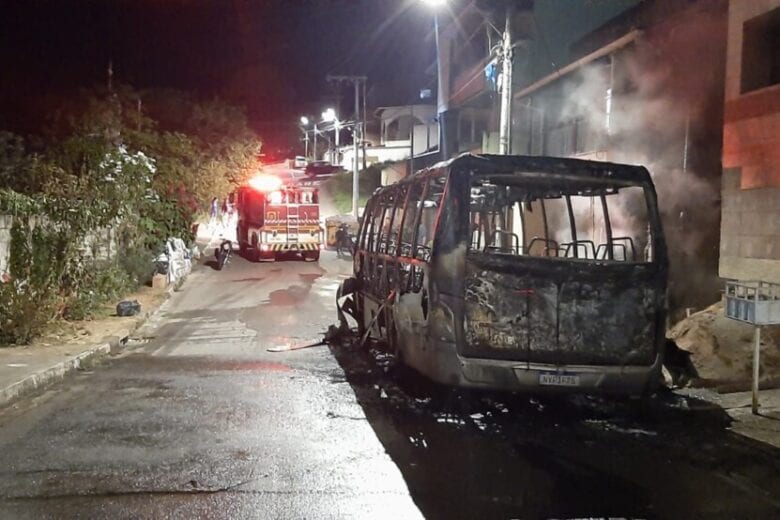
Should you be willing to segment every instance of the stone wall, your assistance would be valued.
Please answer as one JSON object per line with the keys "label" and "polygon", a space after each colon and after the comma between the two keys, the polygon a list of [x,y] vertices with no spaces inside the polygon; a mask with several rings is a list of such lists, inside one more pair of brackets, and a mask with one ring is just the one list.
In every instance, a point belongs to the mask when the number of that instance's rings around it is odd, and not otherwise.
{"label": "stone wall", "polygon": [[8,262],[10,251],[10,245],[11,237],[10,233],[13,222],[13,217],[8,215],[0,215],[0,274],[1,274],[7,271]]}
{"label": "stone wall", "polygon": [[[102,260],[110,259],[116,256],[118,247],[116,233],[112,228],[107,228],[91,232],[84,242],[83,247],[87,257],[92,257]],[[11,239],[11,228],[14,221],[14,217],[10,215],[0,215],[0,274],[7,272],[10,253]]]}

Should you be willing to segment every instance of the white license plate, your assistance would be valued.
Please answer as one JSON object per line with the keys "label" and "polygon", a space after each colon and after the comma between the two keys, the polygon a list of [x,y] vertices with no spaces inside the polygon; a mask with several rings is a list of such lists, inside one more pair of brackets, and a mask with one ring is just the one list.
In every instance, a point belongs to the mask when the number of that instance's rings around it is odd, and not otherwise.
{"label": "white license plate", "polygon": [[551,373],[539,373],[539,385],[556,386],[580,386],[580,380],[578,375]]}

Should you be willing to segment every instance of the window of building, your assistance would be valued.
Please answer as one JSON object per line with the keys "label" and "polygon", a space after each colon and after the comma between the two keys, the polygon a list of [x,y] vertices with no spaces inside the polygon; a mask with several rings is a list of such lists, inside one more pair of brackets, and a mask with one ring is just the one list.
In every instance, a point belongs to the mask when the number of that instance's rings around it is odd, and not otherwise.
{"label": "window of building", "polygon": [[749,20],[743,24],[743,37],[741,83],[741,92],[745,93],[770,86],[780,84],[780,32],[780,8],[777,8],[762,15]]}

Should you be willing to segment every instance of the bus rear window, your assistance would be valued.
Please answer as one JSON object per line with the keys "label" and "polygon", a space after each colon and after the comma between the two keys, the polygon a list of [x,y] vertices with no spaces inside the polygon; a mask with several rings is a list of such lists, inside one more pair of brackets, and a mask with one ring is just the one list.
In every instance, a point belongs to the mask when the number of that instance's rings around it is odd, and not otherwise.
{"label": "bus rear window", "polygon": [[594,182],[590,185],[571,181],[547,182],[537,182],[527,185],[520,179],[504,184],[477,178],[471,187],[471,250],[492,254],[532,256],[585,261],[642,263],[653,261],[653,240],[647,195],[643,186],[630,185],[618,186]]}

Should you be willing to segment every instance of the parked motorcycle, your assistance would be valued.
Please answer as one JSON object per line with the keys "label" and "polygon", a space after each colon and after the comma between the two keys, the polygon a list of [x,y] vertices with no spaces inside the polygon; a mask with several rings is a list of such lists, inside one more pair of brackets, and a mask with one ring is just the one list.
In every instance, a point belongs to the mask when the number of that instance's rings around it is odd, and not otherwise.
{"label": "parked motorcycle", "polygon": [[349,226],[346,224],[340,224],[335,235],[337,256],[341,256],[344,250],[348,251],[350,255],[354,255],[355,243],[354,239],[349,230]]}
{"label": "parked motorcycle", "polygon": [[221,270],[228,262],[233,250],[232,243],[230,240],[223,240],[221,244],[215,249],[215,255],[217,264],[216,267],[217,270]]}

